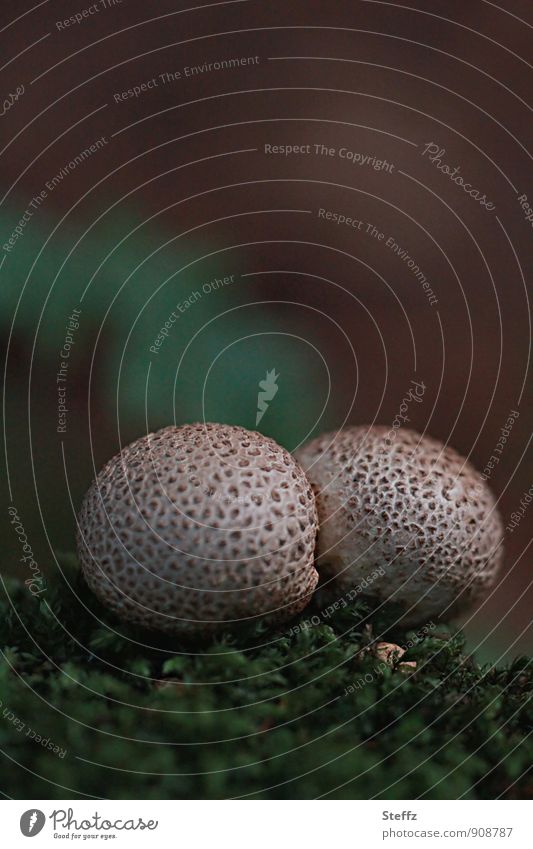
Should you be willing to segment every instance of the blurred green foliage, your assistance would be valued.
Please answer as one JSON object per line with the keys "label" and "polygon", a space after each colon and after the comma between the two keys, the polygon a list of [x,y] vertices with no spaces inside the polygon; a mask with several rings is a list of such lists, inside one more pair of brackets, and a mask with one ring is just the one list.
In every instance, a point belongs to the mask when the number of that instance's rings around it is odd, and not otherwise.
{"label": "blurred green foliage", "polygon": [[[13,497],[38,557],[50,559],[51,550],[73,546],[76,510],[96,470],[128,442],[159,427],[199,420],[229,422],[255,429],[259,382],[272,367],[280,374],[279,391],[260,424],[260,430],[292,449],[314,428],[330,424],[320,417],[327,393],[327,372],[317,351],[294,337],[295,319],[266,303],[259,284],[244,276],[243,258],[202,241],[198,233],[189,234],[185,240],[173,238],[184,226],[180,223],[173,234],[134,210],[118,207],[87,227],[91,215],[73,212],[54,233],[54,221],[40,208],[10,253],[4,255],[0,291],[0,335],[5,346],[10,338],[6,390],[6,451]],[[82,309],[68,366],[67,397],[67,434],[57,434],[57,374],[69,316],[74,308]],[[0,532],[4,531],[2,570],[11,575],[18,559],[16,539],[0,513]],[[21,214],[15,207],[2,210],[0,228],[9,235]],[[178,316],[159,348],[153,345],[172,312]],[[61,445],[65,450],[68,489]],[[6,487],[6,477],[0,471],[1,486]],[[213,284],[233,275],[227,284]]]}
{"label": "blurred green foliage", "polygon": [[[29,355],[35,343],[32,392],[38,395],[44,390],[41,377],[52,370],[47,388],[52,389],[68,317],[75,306],[82,310],[71,366],[73,379],[83,386],[93,356],[92,392],[114,426],[117,417],[128,432],[160,427],[173,421],[214,420],[254,427],[259,382],[271,367],[282,373],[277,414],[263,418],[264,432],[290,447],[305,437],[319,418],[327,391],[327,370],[318,351],[298,338],[293,317],[279,317],[276,309],[257,296],[255,284],[240,275],[245,272],[232,253],[187,237],[187,244],[157,227],[157,221],[138,222],[134,215],[111,211],[86,230],[68,219],[50,239],[43,217],[32,219],[14,248],[5,258],[0,289],[0,332],[5,339],[16,311],[12,340]],[[178,316],[156,353],[149,351],[173,311]],[[17,216],[4,211],[0,223],[3,233],[9,233]],[[301,391],[312,383],[317,391]],[[234,276],[230,282],[212,284]],[[27,387],[19,385],[22,397]]]}

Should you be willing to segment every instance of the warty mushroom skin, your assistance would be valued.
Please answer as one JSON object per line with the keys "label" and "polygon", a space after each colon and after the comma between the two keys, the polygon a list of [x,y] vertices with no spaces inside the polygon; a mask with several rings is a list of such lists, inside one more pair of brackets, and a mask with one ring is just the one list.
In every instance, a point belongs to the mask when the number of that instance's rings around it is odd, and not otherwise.
{"label": "warty mushroom skin", "polygon": [[382,426],[359,426],[321,435],[294,452],[309,478],[315,492],[319,519],[317,566],[326,596],[353,590],[380,565],[386,573],[374,580],[364,593],[380,600],[398,602],[404,609],[403,623],[417,624],[439,616],[449,618],[481,598],[493,584],[502,559],[503,526],[492,493],[477,471],[458,452],[435,439],[407,429],[397,430],[390,438],[390,428]]}
{"label": "warty mushroom skin", "polygon": [[85,581],[101,602],[124,619],[148,628],[180,635],[207,635],[258,617],[280,622],[299,612],[309,601],[318,579],[313,560],[317,528],[316,504],[310,484],[295,459],[272,439],[240,427],[211,423],[169,427],[136,440],[106,464],[85,496],[79,515],[78,550]]}

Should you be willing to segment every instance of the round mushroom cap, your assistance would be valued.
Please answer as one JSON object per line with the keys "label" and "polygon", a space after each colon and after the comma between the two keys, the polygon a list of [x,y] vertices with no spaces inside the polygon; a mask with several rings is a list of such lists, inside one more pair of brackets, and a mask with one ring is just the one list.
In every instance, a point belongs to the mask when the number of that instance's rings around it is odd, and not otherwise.
{"label": "round mushroom cap", "polygon": [[79,515],[78,550],[85,581],[101,602],[123,618],[147,628],[182,635],[204,635],[232,627],[244,620],[266,618],[280,622],[306,607],[318,580],[313,558],[317,531],[317,514],[312,488],[295,459],[272,439],[240,427],[212,423],[169,427],[136,440],[106,464],[85,496]]}
{"label": "round mushroom cap", "polygon": [[315,491],[319,518],[319,531],[317,545],[318,568],[325,594],[349,592],[398,603],[405,611],[404,624],[417,624],[437,616],[449,618],[483,596],[493,584],[503,556],[503,525],[490,490],[478,472],[459,453],[435,439],[407,429],[393,431],[383,426],[359,426],[325,434],[311,441],[295,452]]}

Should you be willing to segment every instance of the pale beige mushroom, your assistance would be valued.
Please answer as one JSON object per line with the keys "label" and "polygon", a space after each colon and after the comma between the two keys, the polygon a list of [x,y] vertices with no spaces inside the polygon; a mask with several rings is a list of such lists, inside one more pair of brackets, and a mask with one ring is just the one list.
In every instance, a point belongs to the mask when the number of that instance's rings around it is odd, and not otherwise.
{"label": "pale beige mushroom", "polygon": [[149,628],[182,635],[204,635],[258,618],[285,620],[300,611],[309,601],[318,579],[313,560],[317,528],[316,504],[309,482],[293,457],[272,439],[243,428],[220,424],[196,424],[164,429],[135,441],[105,465],[85,496],[79,515],[78,551],[85,580],[98,598],[122,618]]}
{"label": "pale beige mushroom", "polygon": [[493,584],[502,559],[502,523],[489,488],[475,469],[453,449],[430,437],[423,437],[411,430],[403,429],[392,432],[386,426],[349,427],[336,433],[323,434],[295,452],[315,491],[320,525],[317,549],[319,574],[332,592],[353,594],[362,585],[364,594],[380,600],[398,602],[405,610],[404,623],[421,623],[441,615],[447,619],[480,598]]}
{"label": "pale beige mushroom", "polygon": [[374,649],[374,653],[377,659],[383,663],[405,674],[409,673],[417,668],[417,661],[402,661],[400,660],[406,652],[406,649],[394,643],[382,642],[378,642]]}

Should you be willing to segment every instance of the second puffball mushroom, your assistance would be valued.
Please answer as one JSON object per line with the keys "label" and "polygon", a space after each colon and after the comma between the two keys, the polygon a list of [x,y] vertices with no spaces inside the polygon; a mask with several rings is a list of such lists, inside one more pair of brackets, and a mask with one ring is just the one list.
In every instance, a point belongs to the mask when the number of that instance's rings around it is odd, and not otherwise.
{"label": "second puffball mushroom", "polygon": [[295,453],[312,483],[317,501],[320,527],[317,550],[319,574],[332,592],[356,591],[384,601],[398,602],[405,610],[404,623],[415,624],[430,620],[434,616],[450,617],[482,596],[493,585],[502,557],[502,523],[489,488],[474,468],[454,450],[432,438],[404,429],[392,433],[386,426],[349,427],[336,433],[324,434],[305,445]]}
{"label": "second puffball mushroom", "polygon": [[240,427],[218,424],[197,424],[166,428],[135,441],[107,463],[86,494],[79,516],[78,551],[85,580],[98,598],[122,618],[146,627],[178,635],[205,635],[257,618],[283,620],[297,613],[308,603],[318,579],[313,563],[317,526],[315,501],[309,482],[294,458],[272,439]]}

